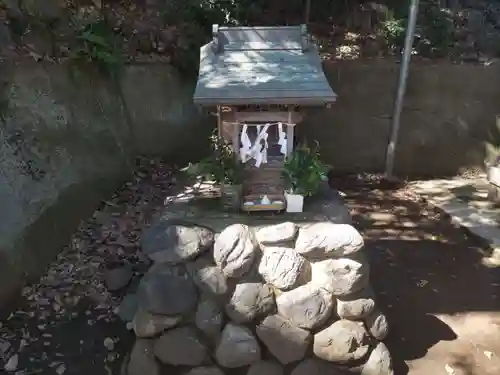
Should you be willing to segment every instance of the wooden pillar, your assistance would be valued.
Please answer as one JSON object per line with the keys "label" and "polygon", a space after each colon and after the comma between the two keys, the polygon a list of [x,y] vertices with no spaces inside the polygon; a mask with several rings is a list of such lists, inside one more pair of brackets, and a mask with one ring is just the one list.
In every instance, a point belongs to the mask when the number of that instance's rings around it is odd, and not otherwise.
{"label": "wooden pillar", "polygon": [[236,121],[233,125],[232,134],[232,144],[234,155],[237,160],[239,159],[240,147],[239,143],[240,123]]}
{"label": "wooden pillar", "polygon": [[294,130],[295,124],[292,124],[292,112],[290,109],[288,113],[287,135],[287,157],[288,157],[293,153],[294,137]]}

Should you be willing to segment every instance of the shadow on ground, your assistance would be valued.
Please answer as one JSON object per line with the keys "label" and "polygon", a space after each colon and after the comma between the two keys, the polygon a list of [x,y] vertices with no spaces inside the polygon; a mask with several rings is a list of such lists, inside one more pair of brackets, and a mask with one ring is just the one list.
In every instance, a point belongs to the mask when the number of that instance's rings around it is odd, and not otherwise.
{"label": "shadow on ground", "polygon": [[[500,270],[484,267],[481,262],[487,252],[477,240],[451,224],[445,215],[431,208],[406,189],[398,186],[385,186],[378,181],[345,176],[331,179],[331,186],[347,194],[345,198],[355,223],[365,238],[367,253],[371,261],[372,284],[378,295],[380,306],[387,307],[386,313],[392,328],[387,344],[395,357],[396,375],[411,374],[446,374],[452,368],[457,375],[479,375],[499,373],[497,363],[485,356],[482,351],[500,354],[500,340],[488,343],[488,349],[481,345],[482,335],[495,334],[498,338],[499,294]],[[458,317],[462,320],[478,316],[490,322],[492,326],[469,328],[478,332],[470,334],[455,321]],[[442,358],[431,357],[435,364],[422,364],[417,360],[422,360],[431,349],[440,353]]]}

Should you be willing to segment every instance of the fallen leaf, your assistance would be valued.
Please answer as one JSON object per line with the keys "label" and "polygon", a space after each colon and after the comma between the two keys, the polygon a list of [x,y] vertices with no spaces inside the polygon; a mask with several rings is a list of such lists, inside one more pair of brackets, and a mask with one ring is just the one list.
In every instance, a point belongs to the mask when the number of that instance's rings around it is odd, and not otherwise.
{"label": "fallen leaf", "polygon": [[66,370],[66,366],[63,364],[61,364],[58,368],[57,366],[56,373],[59,375],[60,375],[64,374]]}
{"label": "fallen leaf", "polygon": [[104,341],[104,346],[110,351],[114,349],[114,342],[112,338],[107,337]]}
{"label": "fallen leaf", "polygon": [[18,366],[19,358],[17,354],[9,358],[9,359],[5,365],[4,368],[7,372],[12,372],[16,370]]}

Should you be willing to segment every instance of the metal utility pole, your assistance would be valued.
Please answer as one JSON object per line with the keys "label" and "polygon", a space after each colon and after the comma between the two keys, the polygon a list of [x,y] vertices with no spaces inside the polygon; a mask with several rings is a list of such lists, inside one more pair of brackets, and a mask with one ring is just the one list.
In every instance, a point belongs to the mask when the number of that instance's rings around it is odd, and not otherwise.
{"label": "metal utility pole", "polygon": [[391,126],[391,131],[390,138],[386,153],[385,176],[388,179],[393,178],[394,163],[396,147],[400,126],[401,115],[407,83],[408,73],[414,38],[419,4],[419,0],[411,0],[409,14],[408,26],[406,32],[403,55],[398,82],[397,92],[394,104]]}
{"label": "metal utility pole", "polygon": [[311,0],[306,0],[305,9],[305,25],[307,25],[309,24],[310,12],[311,4]]}

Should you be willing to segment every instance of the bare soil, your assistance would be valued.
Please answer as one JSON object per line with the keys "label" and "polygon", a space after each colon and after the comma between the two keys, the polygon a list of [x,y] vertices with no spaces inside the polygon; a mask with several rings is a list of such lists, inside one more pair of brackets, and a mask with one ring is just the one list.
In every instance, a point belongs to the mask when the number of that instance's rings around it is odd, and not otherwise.
{"label": "bare soil", "polygon": [[489,252],[477,239],[451,224],[446,215],[428,205],[403,185],[387,184],[375,176],[343,176],[332,179],[331,185],[347,194],[345,200],[366,242],[366,249],[371,261],[372,283],[378,295],[381,308],[386,312],[392,329],[387,343],[394,357],[397,375],[492,375],[500,373],[500,269],[488,268],[482,265],[481,260]]}

